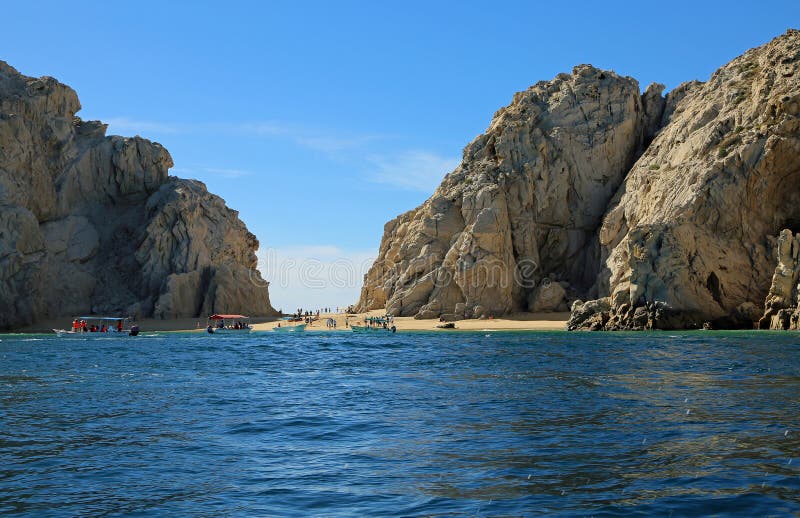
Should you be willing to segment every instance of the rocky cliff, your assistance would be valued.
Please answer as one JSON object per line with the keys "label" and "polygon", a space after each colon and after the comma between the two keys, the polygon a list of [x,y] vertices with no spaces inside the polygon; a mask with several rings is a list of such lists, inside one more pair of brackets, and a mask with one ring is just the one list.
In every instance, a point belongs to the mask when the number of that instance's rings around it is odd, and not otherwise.
{"label": "rocky cliff", "polygon": [[659,95],[664,86],[653,84],[643,96],[635,80],[585,65],[517,94],[511,104],[496,113],[489,129],[466,147],[462,162],[423,205],[386,224],[378,259],[367,275],[359,305],[362,310],[385,306],[394,315],[477,317],[529,310],[566,310],[567,295],[584,294],[594,283],[599,265],[595,234],[610,201],[632,164],[661,123],[666,101]]}
{"label": "rocky cliff", "polygon": [[784,228],[800,230],[800,31],[789,31],[766,45],[753,49],[716,71],[707,83],[688,85],[668,123],[634,165],[610,205],[599,233],[602,267],[597,282],[597,294],[608,297],[593,302],[601,311],[588,311],[579,302],[574,309],[571,328],[695,328],[707,322],[716,327],[750,327],[761,317],[776,263],[776,235]]}
{"label": "rocky cliff", "polygon": [[386,224],[377,261],[367,275],[359,304],[361,310],[385,306],[391,314],[464,318],[526,310],[561,310],[570,302],[573,312],[570,328],[616,329],[697,327],[708,321],[720,326],[750,326],[761,317],[776,262],[776,236],[782,228],[800,230],[800,117],[800,32],[791,30],[766,45],[752,50],[715,72],[707,83],[689,82],[662,97],[663,86],[653,85],[641,96],[637,81],[585,65],[517,94],[511,104],[497,113],[487,131],[466,147],[462,162],[423,205]]}
{"label": "rocky cliff", "polygon": [[266,285],[255,268],[258,242],[223,200],[207,192],[203,183],[167,176],[173,160],[161,145],[139,138],[107,137],[105,124],[75,117],[80,107],[76,92],[52,78],[29,78],[0,60],[0,278],[0,330],[28,324],[50,317],[67,317],[82,313],[108,313],[147,317],[190,317],[218,311],[243,312],[258,315],[273,314]]}

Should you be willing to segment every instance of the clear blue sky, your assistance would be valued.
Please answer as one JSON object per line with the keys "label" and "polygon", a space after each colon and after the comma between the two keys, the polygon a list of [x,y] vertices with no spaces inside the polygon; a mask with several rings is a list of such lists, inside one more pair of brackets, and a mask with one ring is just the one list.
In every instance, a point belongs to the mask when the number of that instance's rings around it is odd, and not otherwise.
{"label": "clear blue sky", "polygon": [[[362,262],[376,252],[385,222],[425,200],[444,175],[457,164],[464,146],[487,127],[494,111],[510,102],[513,93],[583,62],[635,77],[643,88],[655,80],[673,88],[685,80],[707,79],[714,70],[736,56],[800,24],[798,2],[751,2],[746,7],[729,2],[431,2],[167,2],[42,2],[9,2],[2,6],[1,58],[28,76],[52,75],[77,90],[83,106],[81,117],[111,122],[110,133],[141,135],[166,145],[176,162],[172,174],[200,179],[230,204],[262,242],[262,254],[276,248],[278,257],[316,257],[325,264],[342,257]],[[285,309],[299,305],[351,303],[357,295],[358,285],[312,293],[296,285],[281,287],[273,274],[272,302]]]}

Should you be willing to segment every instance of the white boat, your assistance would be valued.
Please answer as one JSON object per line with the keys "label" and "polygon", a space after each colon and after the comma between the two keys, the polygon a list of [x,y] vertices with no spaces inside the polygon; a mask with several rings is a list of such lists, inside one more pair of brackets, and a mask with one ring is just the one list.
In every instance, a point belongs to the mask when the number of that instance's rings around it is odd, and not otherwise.
{"label": "white boat", "polygon": [[124,336],[137,336],[139,332],[139,327],[131,323],[131,319],[127,317],[80,316],[73,318],[73,324],[71,329],[52,329],[57,336],[61,338],[104,338]]}
{"label": "white boat", "polygon": [[215,314],[208,317],[207,323],[206,332],[210,334],[248,333],[252,330],[252,326],[250,325],[248,316],[233,314]]}
{"label": "white boat", "polygon": [[300,325],[282,326],[277,326],[272,329],[273,332],[289,333],[296,332],[302,332],[306,329],[306,324],[298,324]]}

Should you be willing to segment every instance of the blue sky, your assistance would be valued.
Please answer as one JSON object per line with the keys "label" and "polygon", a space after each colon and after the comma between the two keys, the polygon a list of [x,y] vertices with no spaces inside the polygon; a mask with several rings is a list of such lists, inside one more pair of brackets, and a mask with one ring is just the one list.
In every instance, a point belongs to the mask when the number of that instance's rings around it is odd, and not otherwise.
{"label": "blue sky", "polygon": [[144,136],[167,146],[175,161],[174,175],[200,179],[229,203],[262,242],[261,256],[300,264],[309,259],[318,260],[322,275],[329,275],[334,262],[343,258],[355,265],[347,281],[325,288],[302,286],[299,272],[268,272],[275,307],[348,304],[356,300],[363,266],[376,253],[385,221],[422,203],[459,160],[462,148],[487,127],[495,110],[509,103],[514,93],[584,62],[636,78],[643,89],[653,80],[673,88],[685,80],[707,79],[714,70],[736,56],[800,24],[797,2],[753,2],[746,6],[723,2],[559,2],[218,2],[62,2],[4,3],[0,58],[30,76],[52,75],[77,90],[83,106],[80,116],[110,122],[109,133]]}

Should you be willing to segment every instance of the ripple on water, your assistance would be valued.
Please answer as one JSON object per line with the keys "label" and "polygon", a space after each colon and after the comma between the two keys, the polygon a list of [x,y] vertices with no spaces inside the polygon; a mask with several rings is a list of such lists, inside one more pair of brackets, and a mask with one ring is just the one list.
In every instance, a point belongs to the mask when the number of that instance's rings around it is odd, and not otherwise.
{"label": "ripple on water", "polygon": [[599,515],[795,514],[800,512],[797,421],[800,387],[800,347],[791,335],[748,333],[595,334],[478,332],[451,334],[421,333],[372,336],[348,333],[211,337],[195,333],[87,340],[4,335],[0,343],[0,512],[86,514],[112,513],[326,515],[508,515],[555,513]]}

